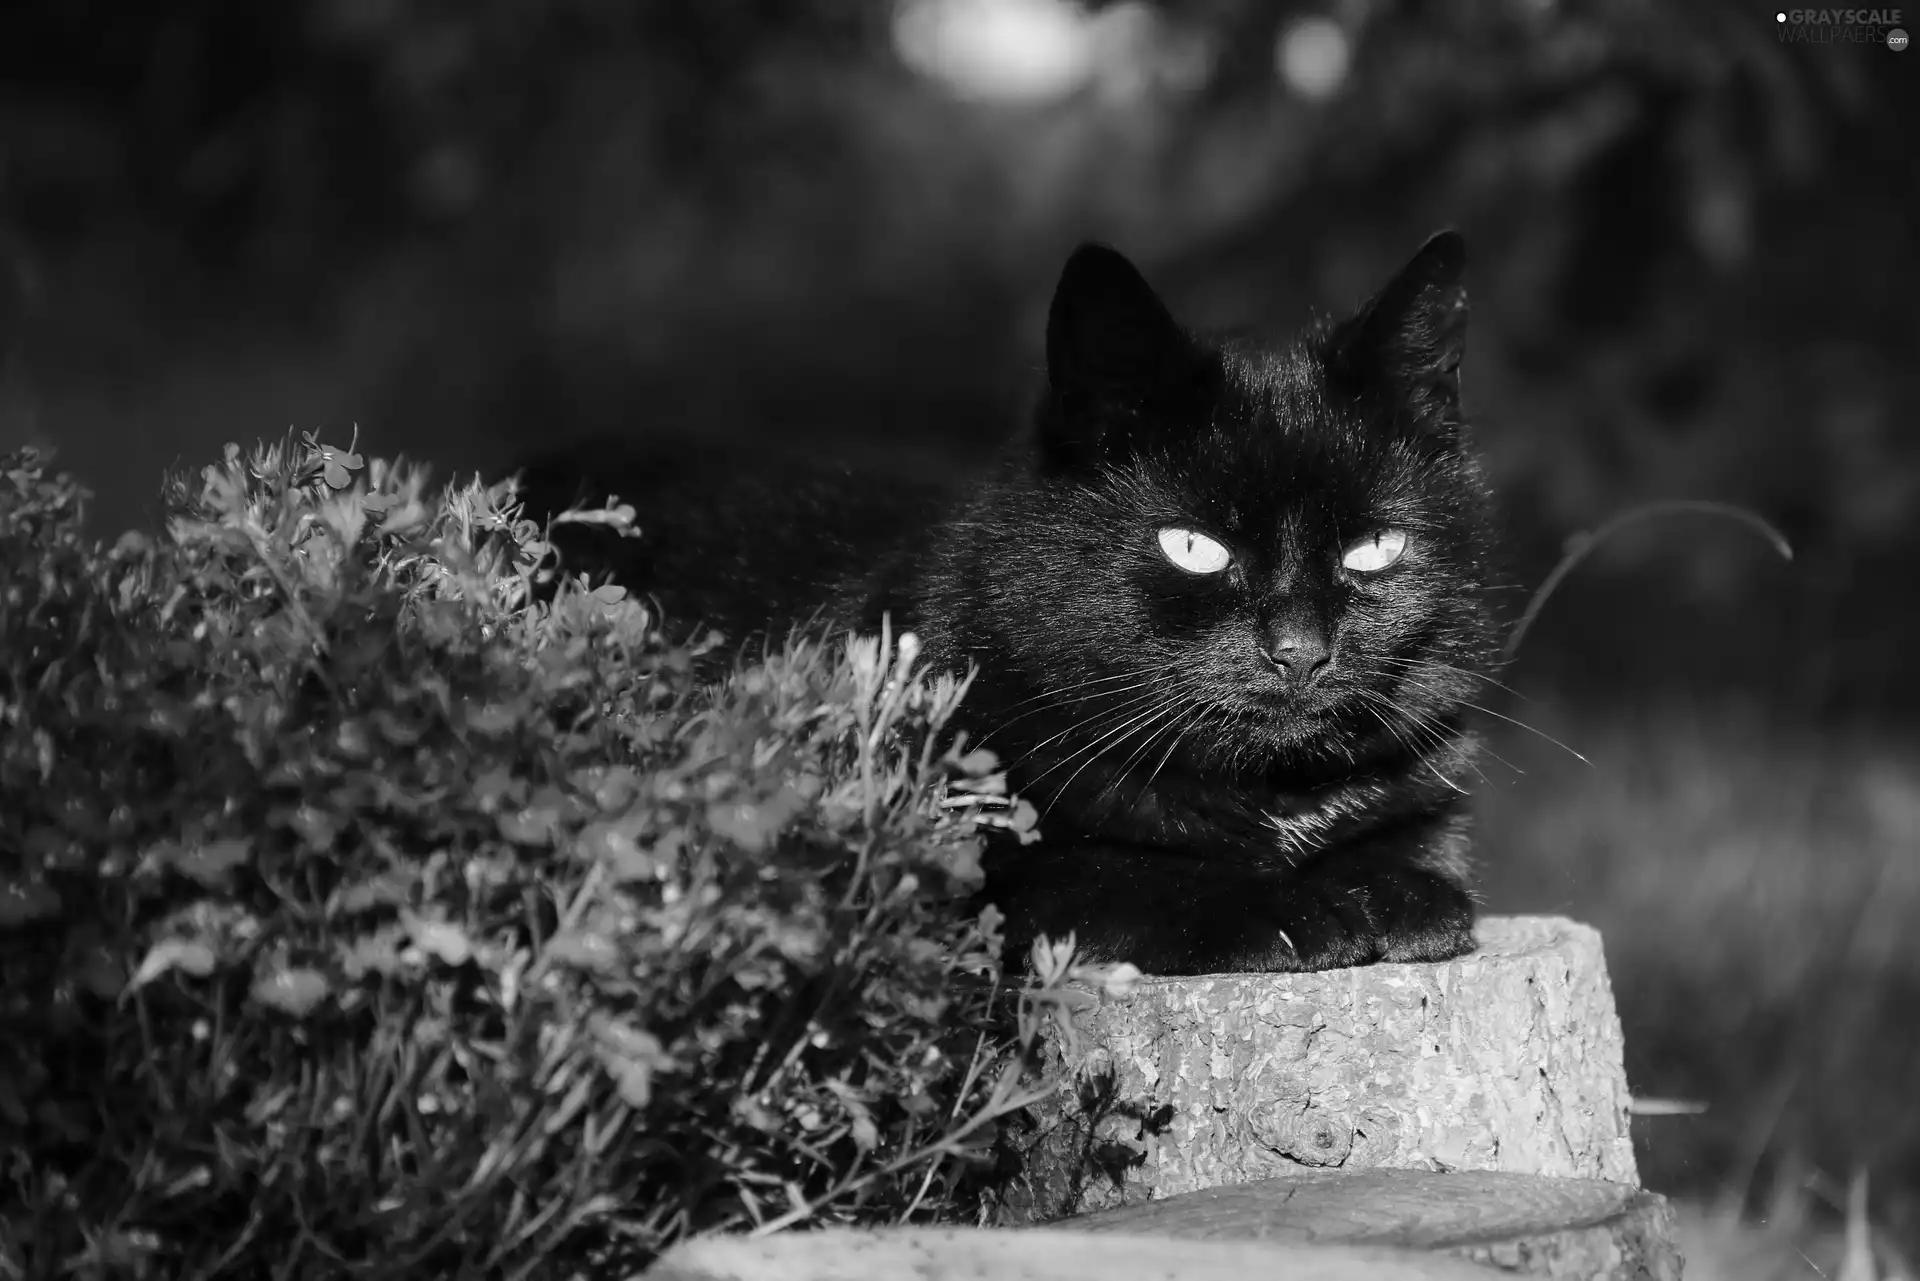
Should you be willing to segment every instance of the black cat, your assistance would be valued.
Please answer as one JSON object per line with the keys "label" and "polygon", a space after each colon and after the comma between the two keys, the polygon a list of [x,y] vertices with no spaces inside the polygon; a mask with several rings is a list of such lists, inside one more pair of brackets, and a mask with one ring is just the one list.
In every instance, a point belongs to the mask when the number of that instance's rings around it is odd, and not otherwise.
{"label": "black cat", "polygon": [[[935,667],[979,670],[962,712],[968,730],[1008,761],[1012,785],[1041,809],[1042,842],[990,850],[985,896],[1006,914],[1010,948],[1073,931],[1084,953],[1162,974],[1309,969],[1454,957],[1472,948],[1465,782],[1476,747],[1466,702],[1494,658],[1494,625],[1482,594],[1490,547],[1488,498],[1465,438],[1457,381],[1466,317],[1463,241],[1441,233],[1356,315],[1276,345],[1185,331],[1129,262],[1110,248],[1083,245],[1067,262],[1048,316],[1047,380],[1034,429],[985,476],[947,495],[789,466],[750,473],[720,460],[615,476],[655,535],[614,549],[576,535],[562,550],[658,596],[671,616],[706,619],[741,636],[780,628],[816,609],[840,626],[913,628]],[[564,465],[537,471],[535,490],[563,500]]]}

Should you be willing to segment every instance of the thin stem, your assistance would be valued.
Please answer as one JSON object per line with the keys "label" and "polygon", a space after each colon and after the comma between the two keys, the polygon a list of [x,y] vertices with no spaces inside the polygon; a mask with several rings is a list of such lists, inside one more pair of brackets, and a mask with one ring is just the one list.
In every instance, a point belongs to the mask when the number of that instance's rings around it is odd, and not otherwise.
{"label": "thin stem", "polygon": [[1641,505],[1613,517],[1594,530],[1581,532],[1572,538],[1567,552],[1532,597],[1504,647],[1503,659],[1510,662],[1548,599],[1561,583],[1599,544],[1625,525],[1650,516],[1688,512],[1723,515],[1736,520],[1759,532],[1785,560],[1793,561],[1792,547],[1784,536],[1762,517],[1745,508],[1706,500],[1671,500]]}

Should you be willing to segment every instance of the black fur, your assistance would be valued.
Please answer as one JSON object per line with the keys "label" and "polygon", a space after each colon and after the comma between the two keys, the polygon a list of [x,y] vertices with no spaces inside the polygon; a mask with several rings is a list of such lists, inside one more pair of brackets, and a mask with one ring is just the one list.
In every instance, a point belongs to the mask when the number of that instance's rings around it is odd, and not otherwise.
{"label": "black fur", "polygon": [[[642,486],[704,511],[636,500],[662,551],[612,566],[622,580],[660,595],[670,614],[703,617],[740,636],[780,629],[818,609],[833,623],[874,628],[883,612],[917,632],[933,665],[980,670],[963,710],[967,729],[1007,760],[1015,788],[1041,808],[1041,843],[990,850],[985,895],[1007,914],[1010,946],[1074,931],[1085,953],[1159,973],[1320,969],[1378,961],[1442,960],[1472,947],[1465,784],[1475,750],[1466,704],[1493,655],[1493,625],[1484,603],[1488,500],[1465,438],[1457,383],[1466,312],[1461,239],[1443,232],[1353,317],[1274,345],[1184,331],[1133,267],[1112,249],[1085,245],[1066,263],[1048,319],[1047,380],[1034,431],[983,477],[942,498],[828,469],[769,468],[773,481],[689,476]],[[1232,554],[1227,569],[1205,574],[1175,567],[1158,536],[1167,527],[1199,531]],[[1343,568],[1342,551],[1384,529],[1409,537],[1400,561],[1371,574]]]}

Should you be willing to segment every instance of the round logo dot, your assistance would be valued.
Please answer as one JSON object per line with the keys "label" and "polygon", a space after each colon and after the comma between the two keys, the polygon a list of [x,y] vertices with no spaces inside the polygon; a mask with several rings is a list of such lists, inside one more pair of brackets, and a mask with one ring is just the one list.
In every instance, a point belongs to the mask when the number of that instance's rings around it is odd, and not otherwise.
{"label": "round logo dot", "polygon": [[1784,10],[1776,13],[1776,22],[1784,24],[1787,20],[1787,16]]}
{"label": "round logo dot", "polygon": [[1888,33],[1887,44],[1890,49],[1897,52],[1903,51],[1908,47],[1909,41],[1908,33],[1903,29],[1896,28]]}

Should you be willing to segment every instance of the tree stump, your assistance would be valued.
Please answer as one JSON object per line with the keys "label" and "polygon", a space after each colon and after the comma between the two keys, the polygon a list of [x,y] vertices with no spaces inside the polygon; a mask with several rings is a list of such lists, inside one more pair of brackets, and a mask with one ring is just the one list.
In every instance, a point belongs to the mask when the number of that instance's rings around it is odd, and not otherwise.
{"label": "tree stump", "polygon": [[1440,965],[1385,965],[1314,974],[1146,978],[1126,1000],[1104,999],[1076,1014],[1074,1037],[1049,1042],[1046,1069],[1068,1079],[1031,1128],[1012,1137],[1025,1167],[999,1206],[1001,1222],[1028,1225],[1019,1231],[913,1228],[695,1240],[674,1248],[646,1274],[655,1281],[852,1281],[905,1276],[950,1281],[1004,1277],[1027,1281],[1217,1281],[1255,1275],[1302,1281],[1443,1281],[1516,1274],[1594,1281],[1680,1281],[1667,1203],[1636,1188],[1620,1031],[1597,932],[1561,918],[1485,918],[1475,954]]}
{"label": "tree stump", "polygon": [[1423,1171],[1378,1169],[1353,1173],[1325,1171],[1207,1189],[1068,1219],[1064,1225],[1079,1231],[1196,1240],[1291,1240],[1321,1244],[1333,1242],[1441,1251],[1527,1275],[1583,1281],[1681,1281],[1681,1259],[1673,1244],[1672,1214],[1664,1198],[1626,1185],[1598,1180],[1486,1172],[1431,1173]]}
{"label": "tree stump", "polygon": [[1376,1246],[1346,1246],[1266,1241],[1205,1241],[1044,1228],[1015,1232],[975,1229],[908,1228],[867,1231],[844,1229],[776,1234],[768,1238],[712,1237],[687,1241],[673,1248],[644,1273],[645,1281],[929,1281],[1244,1281],[1248,1278],[1272,1278],[1276,1281],[1495,1281],[1502,1272],[1452,1256]]}
{"label": "tree stump", "polygon": [[1125,999],[1103,999],[1076,1014],[1074,1045],[1056,1036],[1045,1049],[1046,1071],[1067,1077],[1066,1087],[1036,1109],[1034,1126],[1008,1135],[1024,1166],[997,1203],[997,1222],[1031,1223],[1223,1185],[1330,1170],[1389,1168],[1501,1172],[1599,1179],[1636,1187],[1621,1033],[1597,931],[1553,917],[1488,917],[1479,922],[1477,951],[1444,964],[1382,965],[1306,974],[1149,977]]}

